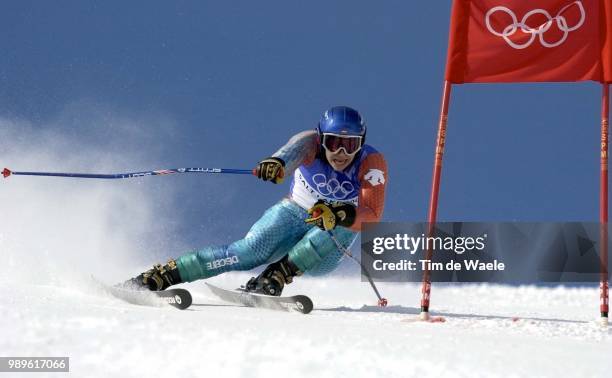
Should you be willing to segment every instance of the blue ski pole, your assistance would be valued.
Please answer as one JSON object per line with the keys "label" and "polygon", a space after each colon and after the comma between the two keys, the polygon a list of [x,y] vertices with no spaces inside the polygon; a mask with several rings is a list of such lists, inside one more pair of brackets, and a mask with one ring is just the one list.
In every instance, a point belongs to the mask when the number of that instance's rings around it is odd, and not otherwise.
{"label": "blue ski pole", "polygon": [[6,178],[12,175],[37,176],[58,177],[80,178],[95,179],[121,179],[161,175],[191,173],[225,174],[244,174],[257,175],[257,170],[241,169],[209,168],[181,168],[154,170],[148,171],[111,174],[72,173],[58,172],[32,172],[12,171],[5,167],[1,174]]}

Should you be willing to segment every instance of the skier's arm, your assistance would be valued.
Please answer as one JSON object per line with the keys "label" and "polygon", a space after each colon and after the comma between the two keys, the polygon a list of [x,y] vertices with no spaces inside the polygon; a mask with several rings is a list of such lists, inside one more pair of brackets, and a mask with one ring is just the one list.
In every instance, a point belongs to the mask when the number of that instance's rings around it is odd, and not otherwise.
{"label": "skier's arm", "polygon": [[388,177],[386,161],[381,153],[374,153],[367,156],[361,165],[359,175],[361,182],[361,188],[358,202],[357,214],[354,224],[349,228],[355,231],[361,231],[361,223],[366,222],[378,222],[382,217],[385,199],[385,188]]}
{"label": "skier's arm", "polygon": [[318,150],[317,132],[314,130],[307,130],[299,133],[295,135],[282,147],[271,156],[280,159],[285,163],[285,175],[290,175],[302,164],[308,165],[314,161]]}

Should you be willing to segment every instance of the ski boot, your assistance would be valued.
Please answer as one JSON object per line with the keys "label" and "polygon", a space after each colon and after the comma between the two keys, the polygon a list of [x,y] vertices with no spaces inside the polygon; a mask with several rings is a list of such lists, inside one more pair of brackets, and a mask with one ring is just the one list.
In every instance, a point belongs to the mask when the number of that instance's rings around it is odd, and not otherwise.
{"label": "ski boot", "polygon": [[164,290],[170,286],[183,282],[180,276],[175,260],[170,259],[166,265],[157,264],[153,266],[153,268],[127,281],[122,285],[125,287],[140,290],[147,289],[153,291],[160,291]]}
{"label": "ski boot", "polygon": [[245,291],[253,293],[275,296],[280,296],[285,285],[291,283],[294,277],[303,274],[299,270],[293,263],[289,261],[288,256],[286,256],[282,259],[269,265],[259,276],[251,278],[244,287]]}

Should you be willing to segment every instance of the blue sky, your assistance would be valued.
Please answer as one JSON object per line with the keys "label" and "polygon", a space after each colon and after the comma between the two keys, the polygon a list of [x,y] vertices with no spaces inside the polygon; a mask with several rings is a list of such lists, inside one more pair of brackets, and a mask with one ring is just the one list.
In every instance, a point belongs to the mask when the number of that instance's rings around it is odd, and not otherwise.
{"label": "blue sky", "polygon": [[[105,146],[105,140],[127,140],[130,147],[149,154],[146,167],[118,159],[113,167],[119,171],[188,166],[250,168],[277,149],[294,133],[314,127],[321,113],[331,105],[346,104],[361,110],[369,126],[368,141],[387,156],[390,172],[385,220],[418,221],[426,219],[447,43],[450,1],[239,1],[55,1],[13,1],[4,5],[0,20],[0,117],[25,120],[35,127],[46,127],[52,119],[56,132]],[[439,209],[439,220],[507,221],[514,220],[598,220],[600,86],[595,83],[561,84],[466,85],[453,87]],[[201,237],[201,229],[214,229],[218,234],[213,242],[228,241],[240,237],[260,214],[288,191],[288,184],[276,187],[241,175],[148,178],[138,183],[125,181],[121,185],[161,185],[155,179],[175,188],[173,219],[188,245],[198,246],[209,242]],[[112,113],[153,120],[135,123],[138,133],[112,128]],[[17,170],[44,169],[45,161],[33,167],[12,163]],[[76,156],[85,166],[89,156],[81,152]],[[108,155],[119,152],[109,144]],[[47,170],[61,171],[63,167],[54,165]],[[163,126],[168,119],[173,128]]]}

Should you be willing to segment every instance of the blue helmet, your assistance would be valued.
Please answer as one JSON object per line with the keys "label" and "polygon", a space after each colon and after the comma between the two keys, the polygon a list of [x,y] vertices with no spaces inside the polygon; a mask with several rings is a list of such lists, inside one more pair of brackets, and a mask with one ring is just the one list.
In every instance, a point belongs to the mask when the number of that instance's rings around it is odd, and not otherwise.
{"label": "blue helmet", "polygon": [[320,136],[327,133],[340,135],[355,136],[360,136],[365,137],[366,131],[366,126],[365,122],[357,110],[351,108],[346,106],[335,106],[326,111],[319,122],[317,129]]}

